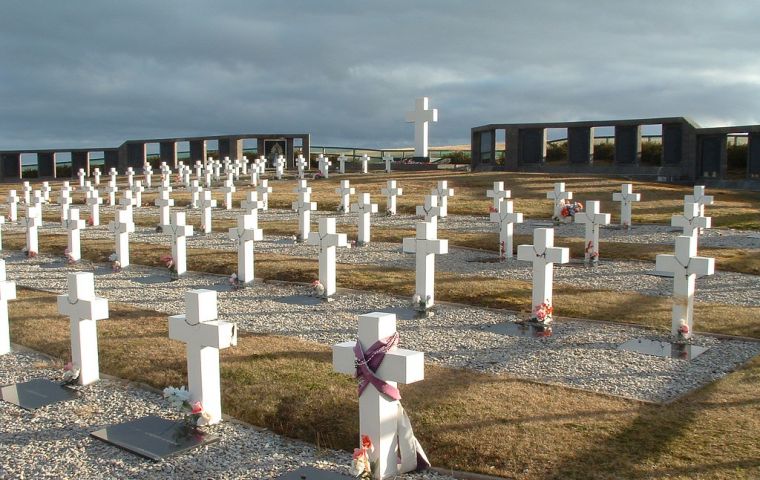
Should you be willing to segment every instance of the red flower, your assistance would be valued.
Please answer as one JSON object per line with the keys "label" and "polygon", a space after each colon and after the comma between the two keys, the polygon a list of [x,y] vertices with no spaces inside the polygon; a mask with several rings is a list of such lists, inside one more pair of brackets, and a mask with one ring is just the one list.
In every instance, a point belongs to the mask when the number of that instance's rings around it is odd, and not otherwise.
{"label": "red flower", "polygon": [[679,328],[679,333],[684,334],[684,335],[689,333],[689,326],[686,324],[681,324]]}
{"label": "red flower", "polygon": [[200,401],[196,401],[198,402],[193,403],[191,413],[194,414],[199,414],[204,410]]}
{"label": "red flower", "polygon": [[371,450],[373,447],[372,443],[369,436],[367,435],[363,435],[362,434],[361,439],[362,448],[369,450]]}

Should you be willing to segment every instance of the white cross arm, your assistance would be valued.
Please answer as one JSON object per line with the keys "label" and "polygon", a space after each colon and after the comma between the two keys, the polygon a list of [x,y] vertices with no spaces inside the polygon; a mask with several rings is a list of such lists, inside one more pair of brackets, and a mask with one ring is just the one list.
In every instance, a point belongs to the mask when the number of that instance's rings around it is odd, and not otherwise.
{"label": "white cross arm", "polygon": [[16,285],[15,281],[6,281],[0,281],[0,301],[16,300],[17,296],[16,289]]}
{"label": "white cross arm", "polygon": [[[424,353],[400,348],[396,348],[386,353],[382,363],[375,373],[377,377],[387,381],[391,381],[406,384],[417,382],[424,379]],[[352,375],[356,375],[356,369],[354,349],[356,341],[348,341],[333,346],[333,365],[336,372]]]}
{"label": "white cross arm", "polygon": [[98,297],[83,299],[79,298],[72,302],[68,294],[57,295],[57,303],[59,313],[85,320],[102,320],[108,318],[108,300],[104,298]]}
{"label": "white cross arm", "polygon": [[[546,249],[546,257],[545,259],[547,263],[569,263],[569,249],[565,247],[550,247]],[[533,245],[519,245],[518,248],[517,253],[518,260],[534,262],[536,255]]]}
{"label": "white cross arm", "polygon": [[[715,271],[715,259],[708,257],[691,257],[686,264],[688,267],[685,273],[690,274],[709,275],[713,275]],[[683,268],[683,265],[678,263],[675,255],[669,254],[658,254],[656,257],[656,263],[655,268],[657,271],[670,272],[675,272],[679,267]]]}
{"label": "white cross arm", "polygon": [[[203,346],[221,349],[227,348],[236,344],[236,337],[235,324],[229,322],[217,320],[202,322],[195,324],[187,319],[186,315],[169,316],[169,339],[178,340],[190,344],[196,344],[201,343]],[[187,328],[192,325],[195,328]]]}

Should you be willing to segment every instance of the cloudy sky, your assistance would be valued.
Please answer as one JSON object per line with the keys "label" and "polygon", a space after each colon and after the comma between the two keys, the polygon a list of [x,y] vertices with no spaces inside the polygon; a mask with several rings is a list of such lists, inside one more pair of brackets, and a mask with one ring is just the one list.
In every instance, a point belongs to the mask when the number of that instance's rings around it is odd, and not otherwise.
{"label": "cloudy sky", "polygon": [[0,149],[57,147],[116,146],[126,139],[252,132],[310,132],[315,145],[388,147],[412,145],[413,128],[403,120],[417,96],[427,95],[439,112],[439,122],[430,128],[430,145],[468,143],[470,127],[488,123],[678,116],[688,116],[704,126],[760,123],[760,1],[490,1],[406,0],[152,1],[22,1],[5,1],[0,8]]}

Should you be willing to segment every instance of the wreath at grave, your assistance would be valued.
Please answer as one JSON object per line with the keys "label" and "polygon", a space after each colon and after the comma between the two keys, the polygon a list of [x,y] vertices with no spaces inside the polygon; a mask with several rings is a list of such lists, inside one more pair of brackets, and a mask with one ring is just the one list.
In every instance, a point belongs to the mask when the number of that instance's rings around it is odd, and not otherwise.
{"label": "wreath at grave", "polygon": [[555,222],[568,223],[572,222],[576,213],[583,211],[584,207],[581,202],[567,201],[563,200],[560,201],[560,216],[552,218]]}

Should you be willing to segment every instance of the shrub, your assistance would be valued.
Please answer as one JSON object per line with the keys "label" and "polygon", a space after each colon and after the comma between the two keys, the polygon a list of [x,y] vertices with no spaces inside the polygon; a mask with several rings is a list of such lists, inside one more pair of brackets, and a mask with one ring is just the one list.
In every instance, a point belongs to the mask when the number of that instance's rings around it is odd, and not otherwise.
{"label": "shrub", "polygon": [[745,144],[739,144],[735,145],[727,145],[727,169],[737,171],[745,171],[747,167],[748,146]]}
{"label": "shrub", "polygon": [[561,142],[555,142],[547,143],[546,154],[546,162],[558,162],[566,160],[568,157],[568,148],[566,140]]}
{"label": "shrub", "polygon": [[641,147],[641,163],[649,165],[660,165],[661,161],[662,151],[662,144],[658,142],[643,142]]}
{"label": "shrub", "polygon": [[593,157],[594,161],[612,161],[614,158],[614,143],[601,143],[599,144],[595,144],[593,153]]}
{"label": "shrub", "polygon": [[449,153],[442,158],[441,160],[448,159],[450,164],[470,164],[471,162],[470,152],[464,151],[455,151]]}

